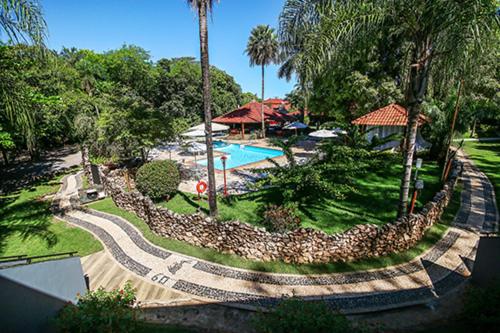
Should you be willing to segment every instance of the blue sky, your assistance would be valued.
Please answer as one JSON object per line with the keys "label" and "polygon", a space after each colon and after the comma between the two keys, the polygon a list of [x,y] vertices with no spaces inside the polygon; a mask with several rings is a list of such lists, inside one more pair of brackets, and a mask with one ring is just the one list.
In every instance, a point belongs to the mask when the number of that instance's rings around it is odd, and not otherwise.
{"label": "blue sky", "polygon": [[[140,46],[149,51],[153,59],[187,56],[199,57],[199,45],[197,19],[195,12],[188,7],[185,0],[87,0],[83,1],[67,0],[41,0],[49,30],[49,47],[59,51],[63,46],[92,49],[99,52],[117,48],[126,43]],[[244,90],[260,94],[260,68],[249,66],[248,58],[244,53],[248,37],[252,28],[259,24],[268,24],[276,28],[278,24],[278,19],[284,0],[221,0],[219,4],[215,4],[209,31],[210,63],[224,70],[235,78]],[[293,88],[293,83],[277,77],[277,66],[269,66],[266,73],[266,97],[282,97]]]}

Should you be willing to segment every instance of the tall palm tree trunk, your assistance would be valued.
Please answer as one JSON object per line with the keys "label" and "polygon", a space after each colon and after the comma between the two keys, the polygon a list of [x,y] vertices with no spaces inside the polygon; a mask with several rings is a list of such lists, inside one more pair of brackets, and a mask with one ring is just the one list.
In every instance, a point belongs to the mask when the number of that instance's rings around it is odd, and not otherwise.
{"label": "tall palm tree trunk", "polygon": [[211,109],[211,100],[210,77],[209,66],[208,43],[207,12],[207,0],[200,0],[200,3],[198,7],[199,15],[200,52],[201,59],[202,75],[203,99],[203,105],[205,124],[205,135],[207,150],[208,188],[208,195],[210,214],[212,217],[217,216],[217,212],[216,189],[214,169],[213,147],[212,140],[212,128],[211,124],[212,120]]}
{"label": "tall palm tree trunk", "polygon": [[413,161],[415,149],[415,145],[418,128],[418,122],[421,111],[421,104],[426,92],[432,56],[432,44],[430,39],[426,38],[421,43],[416,43],[417,47],[414,50],[412,56],[412,64],[409,73],[408,87],[405,98],[408,115],[408,122],[405,137],[403,167],[404,171],[401,180],[398,214],[398,218],[406,215],[411,179]]}
{"label": "tall palm tree trunk", "polygon": [[261,71],[262,78],[261,76],[261,108],[262,128],[262,137],[265,138],[266,136],[265,122],[264,115],[264,95],[265,81],[264,77],[265,73],[264,74],[265,69],[263,64],[261,67],[262,70]]}

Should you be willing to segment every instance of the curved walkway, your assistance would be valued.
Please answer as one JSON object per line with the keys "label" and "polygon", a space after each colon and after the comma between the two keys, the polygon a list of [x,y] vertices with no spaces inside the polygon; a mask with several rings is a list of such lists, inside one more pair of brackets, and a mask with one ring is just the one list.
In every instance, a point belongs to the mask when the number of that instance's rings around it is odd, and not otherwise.
{"label": "curved walkway", "polygon": [[65,212],[57,217],[92,232],[104,245],[114,259],[126,270],[143,280],[147,280],[165,289],[192,295],[196,300],[204,302],[217,302],[250,308],[273,305],[283,296],[298,296],[307,299],[322,299],[345,313],[369,312],[429,302],[435,300],[464,282],[470,273],[480,232],[492,232],[498,228],[498,216],[492,187],[486,176],[474,167],[470,161],[463,157],[464,163],[462,202],[456,222],[433,248],[421,256],[408,263],[383,269],[359,272],[316,275],[297,275],[264,273],[234,268],[216,264],[162,249],[148,242],[137,229],[127,221],[119,217],[92,210],[78,209],[75,196],[80,183],[80,174],[68,176],[56,198],[59,205]]}

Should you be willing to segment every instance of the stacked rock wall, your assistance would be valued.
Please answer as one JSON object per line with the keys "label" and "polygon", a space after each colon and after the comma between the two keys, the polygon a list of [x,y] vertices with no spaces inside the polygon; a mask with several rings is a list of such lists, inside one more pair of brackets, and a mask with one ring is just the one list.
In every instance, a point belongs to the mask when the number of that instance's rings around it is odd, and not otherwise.
{"label": "stacked rock wall", "polygon": [[301,228],[285,233],[272,233],[239,221],[220,222],[198,214],[188,215],[178,214],[164,208],[158,207],[148,198],[136,191],[127,192],[123,186],[123,182],[115,171],[108,173],[104,169],[103,184],[106,191],[118,207],[134,213],[146,222],[155,233],[161,236],[183,241],[198,246],[211,248],[224,253],[236,254],[248,259],[264,261],[273,261],[278,260],[295,263],[322,263],[357,260],[380,256],[407,250],[419,242],[430,227],[439,220],[452,195],[461,166],[458,162],[454,164],[453,172],[441,191],[418,213],[381,226],[369,224],[361,224],[341,233],[329,235],[321,231],[307,228]]}

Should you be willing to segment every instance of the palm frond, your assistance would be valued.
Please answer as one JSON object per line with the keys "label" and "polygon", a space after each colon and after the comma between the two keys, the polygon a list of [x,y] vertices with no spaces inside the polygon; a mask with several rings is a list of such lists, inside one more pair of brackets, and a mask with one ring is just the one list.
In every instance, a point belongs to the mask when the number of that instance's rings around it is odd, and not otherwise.
{"label": "palm frond", "polygon": [[9,41],[31,43],[39,45],[43,45],[46,38],[47,26],[43,16],[41,6],[37,0],[0,0],[0,39],[4,34]]}

